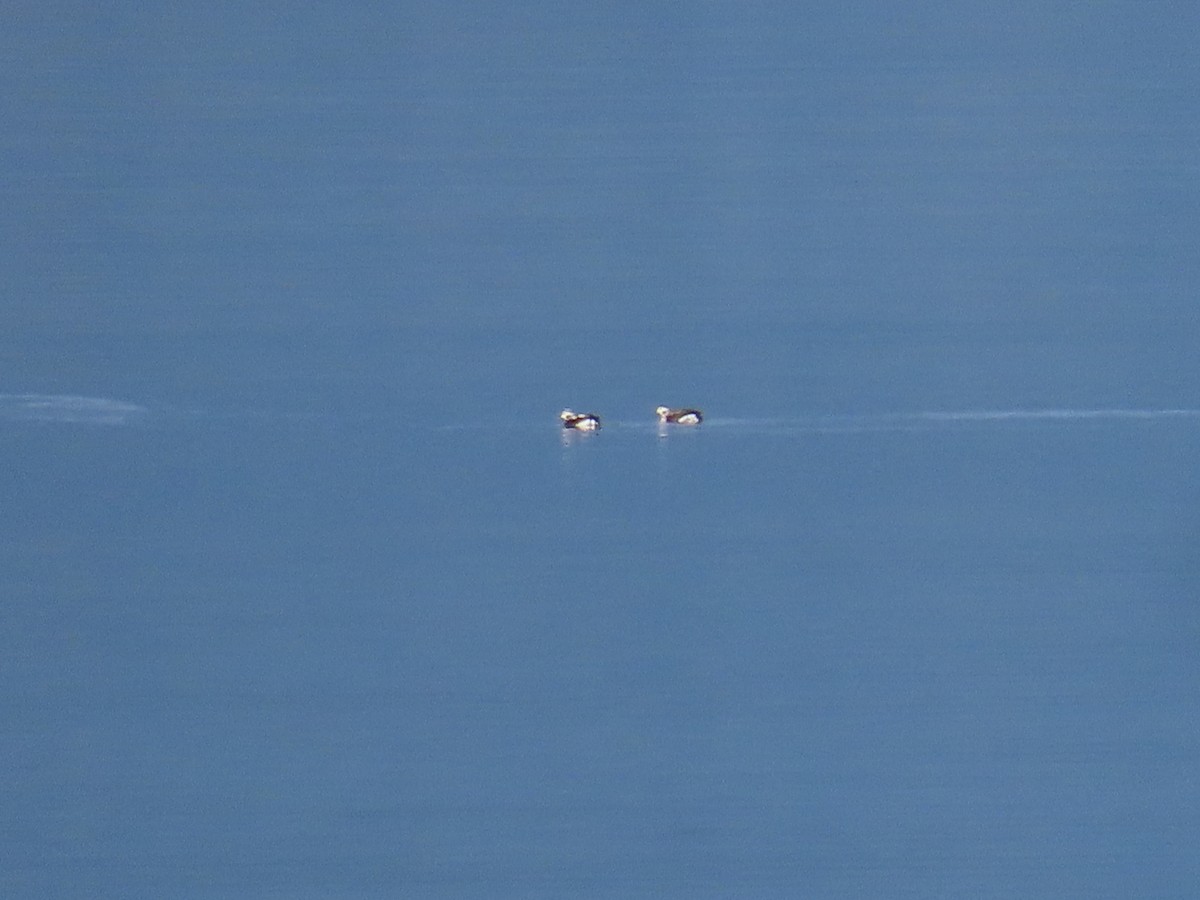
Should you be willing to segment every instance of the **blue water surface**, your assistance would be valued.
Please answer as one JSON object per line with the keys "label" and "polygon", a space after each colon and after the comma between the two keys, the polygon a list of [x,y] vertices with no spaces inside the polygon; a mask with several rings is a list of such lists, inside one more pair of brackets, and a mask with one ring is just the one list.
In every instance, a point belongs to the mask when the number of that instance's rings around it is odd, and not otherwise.
{"label": "blue water surface", "polygon": [[[817,4],[394,5],[277,9],[266,4],[97,9],[70,1],[19,9],[0,33],[0,243],[0,610],[0,893],[7,897],[1187,897],[1200,880],[1199,537],[1200,345],[1196,9],[1185,3]],[[704,425],[660,430],[652,412],[659,403],[702,406]],[[556,416],[565,405],[603,415],[598,434],[565,433]]]}

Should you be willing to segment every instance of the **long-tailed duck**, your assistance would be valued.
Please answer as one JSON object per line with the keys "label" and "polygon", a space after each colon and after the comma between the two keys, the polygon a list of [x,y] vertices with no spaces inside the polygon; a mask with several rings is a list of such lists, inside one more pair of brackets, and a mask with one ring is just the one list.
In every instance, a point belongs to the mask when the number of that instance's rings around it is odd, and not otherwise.
{"label": "long-tailed duck", "polygon": [[658,406],[656,412],[661,423],[670,423],[684,425],[699,425],[703,419],[701,411],[689,408],[669,408],[665,406]]}
{"label": "long-tailed duck", "polygon": [[569,409],[565,409],[559,414],[565,428],[586,431],[594,431],[601,428],[600,418],[595,413],[588,413],[584,414],[576,413]]}

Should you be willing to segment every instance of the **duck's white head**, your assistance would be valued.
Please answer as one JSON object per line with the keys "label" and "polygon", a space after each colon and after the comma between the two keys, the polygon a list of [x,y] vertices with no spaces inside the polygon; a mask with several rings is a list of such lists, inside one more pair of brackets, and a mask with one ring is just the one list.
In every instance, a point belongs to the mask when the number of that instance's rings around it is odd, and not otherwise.
{"label": "duck's white head", "polygon": [[572,417],[576,415],[571,409],[567,408],[562,410],[560,414],[560,419],[565,421]]}
{"label": "duck's white head", "polygon": [[669,414],[670,410],[667,406],[658,406],[656,409],[656,414],[661,418],[665,418]]}

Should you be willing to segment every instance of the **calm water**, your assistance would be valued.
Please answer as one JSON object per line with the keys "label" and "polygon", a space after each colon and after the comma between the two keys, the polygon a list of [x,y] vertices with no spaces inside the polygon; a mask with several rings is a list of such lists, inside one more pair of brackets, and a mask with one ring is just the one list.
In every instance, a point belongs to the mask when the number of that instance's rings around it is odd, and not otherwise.
{"label": "calm water", "polygon": [[[783,4],[624,5],[570,12],[543,4],[319,10],[96,11],[73,3],[20,10],[2,32],[0,270],[0,763],[0,893],[7,897],[288,897],[1188,896],[1200,879],[1200,609],[1199,366],[1200,182],[1192,5],[1014,3],[1001,10],[920,2],[893,14],[863,3],[800,11]],[[705,407],[704,426],[659,433],[651,410],[662,402]],[[555,415],[564,405],[605,415],[599,434],[563,434]]]}

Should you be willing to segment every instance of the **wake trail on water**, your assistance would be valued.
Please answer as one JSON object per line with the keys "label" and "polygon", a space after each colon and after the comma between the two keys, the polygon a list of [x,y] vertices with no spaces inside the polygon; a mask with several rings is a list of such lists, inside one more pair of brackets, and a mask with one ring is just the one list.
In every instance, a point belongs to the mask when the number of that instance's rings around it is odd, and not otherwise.
{"label": "wake trail on water", "polygon": [[790,417],[752,418],[714,417],[706,419],[703,427],[763,433],[785,433],[836,434],[867,432],[918,431],[1026,424],[1076,424],[1104,422],[1142,422],[1158,420],[1200,420],[1200,409],[1172,408],[1078,408],[1033,409],[931,410],[899,413],[835,414]]}
{"label": "wake trail on water", "polygon": [[[711,430],[723,433],[774,434],[840,434],[961,429],[1028,424],[1073,424],[1200,420],[1200,408],[1016,408],[1005,409],[936,410],[858,414],[814,414],[763,418],[718,416],[706,417],[702,426],[665,426],[653,419],[626,420],[604,416],[604,430],[687,433]],[[104,426],[134,425],[160,418],[225,421],[243,418],[254,421],[311,419],[336,421],[342,419],[398,419],[396,412],[313,411],[310,415],[293,410],[249,409],[187,410],[149,405],[123,399],[66,394],[0,393],[0,421],[61,423]],[[558,422],[549,416],[545,422],[507,421],[417,425],[413,427],[442,431],[540,430],[543,424],[558,428]]]}
{"label": "wake trail on water", "polygon": [[0,394],[0,419],[13,421],[46,422],[99,425],[124,425],[143,420],[151,413],[148,407],[128,401],[108,398],[72,395],[20,394]]}
{"label": "wake trail on water", "polygon": [[68,394],[0,393],[0,422],[57,423],[77,425],[122,426],[175,421],[245,422],[318,420],[339,421],[346,418],[383,418],[383,415],[360,414],[356,416],[325,411],[299,412],[277,408],[223,407],[212,409],[187,408],[158,403],[150,404],[121,399]]}

